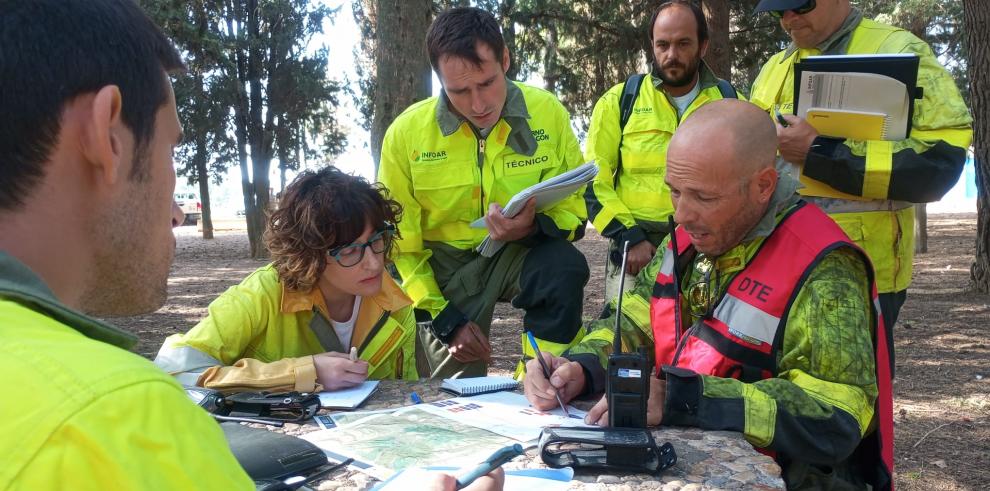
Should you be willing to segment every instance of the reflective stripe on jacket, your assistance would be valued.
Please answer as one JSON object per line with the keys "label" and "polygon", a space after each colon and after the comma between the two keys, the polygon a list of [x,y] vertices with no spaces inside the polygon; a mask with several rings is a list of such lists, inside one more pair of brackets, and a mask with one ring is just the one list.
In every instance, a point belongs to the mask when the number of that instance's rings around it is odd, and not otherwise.
{"label": "reflective stripe on jacket", "polygon": [[774,109],[793,114],[793,90],[794,64],[804,57],[821,54],[913,53],[920,57],[918,86],[924,88],[924,99],[916,101],[910,138],[899,141],[856,141],[826,138],[816,139],[803,168],[795,169],[805,187],[800,193],[814,199],[870,257],[875,268],[878,288],[882,294],[906,289],[910,283],[913,259],[914,211],[908,202],[936,201],[955,183],[962,170],[972,137],[972,120],[953,80],[925,43],[907,31],[863,18],[851,31],[841,36],[848,36],[848,43],[834,42],[833,47],[846,46],[845,51],[823,53],[818,49],[789,49],[776,54],[765,64],[753,85],[751,102],[773,114]]}
{"label": "reflective stripe on jacket", "polygon": [[[336,336],[325,314],[312,302],[302,302],[308,297],[297,295],[289,302],[274,266],[268,265],[257,270],[240,283],[230,288],[210,304],[207,317],[186,333],[170,336],[163,345],[155,361],[163,369],[174,374],[190,372],[207,386],[227,390],[286,389],[311,391],[316,388],[312,355],[330,351],[347,352],[350,347],[332,343]],[[389,275],[384,274],[380,294],[362,300],[351,341],[361,358],[369,363],[368,379],[418,379],[415,363],[415,322],[409,301]],[[255,360],[244,364],[244,359]]]}
{"label": "reflective stripe on jacket", "polygon": [[[679,316],[680,293],[675,285],[674,270],[682,268],[680,258],[689,259],[695,254],[689,236],[682,227],[676,230],[678,253],[674,255],[672,242],[668,242],[656,281],[651,306],[651,323],[655,345],[655,360],[658,367],[669,365],[703,375],[737,379],[749,383],[778,376],[777,363],[791,305],[811,272],[832,250],[847,248],[857,251],[868,272],[872,270],[865,254],[848,239],[838,226],[815,206],[798,204],[778,225],[746,267],[731,279],[724,294],[710,312],[687,329],[680,323],[686,316]],[[882,471],[876,476],[886,475],[886,480],[869,475],[863,478],[876,486],[889,486],[892,473],[892,405],[887,346],[876,345],[878,393],[874,418],[881,429],[870,436],[860,445],[872,445],[877,438],[883,446],[872,453],[876,461],[870,472],[882,462]],[[886,343],[875,283],[871,288],[874,343]]]}
{"label": "reflective stripe on jacket", "polygon": [[[398,226],[401,236],[397,243],[396,266],[403,280],[403,288],[413,301],[415,307],[427,311],[435,318],[447,304],[428,263],[431,253],[423,242],[442,242],[465,251],[477,247],[488,233],[485,228],[471,228],[470,223],[486,215],[491,203],[506,204],[512,196],[527,187],[579,166],[582,162],[580,147],[571,127],[568,113],[554,95],[546,91],[507,80],[507,100],[503,116],[484,139],[479,138],[467,120],[446,132],[438,120],[440,113],[449,113],[444,97],[433,97],[410,106],[391,125],[384,136],[379,179],[403,207],[403,217]],[[586,212],[579,192],[542,212],[563,239],[575,240],[583,234]]]}

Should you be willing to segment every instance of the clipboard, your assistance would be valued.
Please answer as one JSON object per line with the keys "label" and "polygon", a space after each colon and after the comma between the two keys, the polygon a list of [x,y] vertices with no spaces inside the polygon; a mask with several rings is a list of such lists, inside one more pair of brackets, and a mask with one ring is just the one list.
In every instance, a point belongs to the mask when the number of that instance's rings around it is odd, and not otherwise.
{"label": "clipboard", "polygon": [[904,84],[907,91],[908,109],[905,132],[905,138],[909,137],[913,121],[914,101],[923,98],[923,88],[916,85],[920,62],[920,58],[914,54],[876,54],[874,55],[828,55],[807,57],[795,64],[794,87],[794,110],[796,114],[801,106],[800,97],[802,76],[804,72],[849,73],[869,73],[892,78]]}

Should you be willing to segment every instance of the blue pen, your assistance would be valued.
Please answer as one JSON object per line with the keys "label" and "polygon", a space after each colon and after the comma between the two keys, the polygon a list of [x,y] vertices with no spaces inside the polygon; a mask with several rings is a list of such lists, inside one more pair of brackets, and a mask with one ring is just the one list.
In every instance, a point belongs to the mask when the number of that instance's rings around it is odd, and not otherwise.
{"label": "blue pen", "polygon": [[421,404],[423,401],[419,395],[414,391],[410,393],[410,398],[414,405],[415,404]]}
{"label": "blue pen", "polygon": [[491,472],[507,462],[524,453],[523,447],[517,443],[512,445],[501,448],[494,453],[483,462],[467,473],[461,476],[456,478],[456,489],[459,490],[471,484],[474,480]]}
{"label": "blue pen", "polygon": [[[549,383],[551,376],[550,370],[541,354],[541,353],[535,338],[531,331],[527,331],[527,336],[530,343],[534,350],[545,377]],[[556,388],[551,385],[554,390],[554,394],[565,416],[569,418],[570,416]]]}

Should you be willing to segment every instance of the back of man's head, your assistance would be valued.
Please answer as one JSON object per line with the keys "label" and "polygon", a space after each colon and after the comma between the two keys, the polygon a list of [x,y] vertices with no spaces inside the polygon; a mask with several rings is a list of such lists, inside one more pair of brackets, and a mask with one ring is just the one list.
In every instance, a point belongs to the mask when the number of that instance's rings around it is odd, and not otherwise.
{"label": "back of man's head", "polygon": [[[68,102],[79,96],[112,84],[119,88],[122,100],[122,120],[133,133],[138,155],[153,133],[156,112],[167,100],[169,88],[164,73],[181,69],[182,65],[178,52],[132,0],[0,0],[0,106],[5,112],[0,121],[0,212],[18,210],[45,175],[45,163],[50,157],[60,132],[62,112]],[[135,165],[129,177],[142,179],[147,170],[145,166]]]}
{"label": "back of man's head", "polygon": [[488,46],[497,59],[501,59],[506,47],[497,22],[491,14],[481,9],[473,7],[459,7],[443,11],[436,17],[430,26],[426,38],[426,45],[430,63],[437,72],[441,58],[450,56],[464,59],[478,66],[482,65],[482,61],[477,51],[477,44],[481,43]]}

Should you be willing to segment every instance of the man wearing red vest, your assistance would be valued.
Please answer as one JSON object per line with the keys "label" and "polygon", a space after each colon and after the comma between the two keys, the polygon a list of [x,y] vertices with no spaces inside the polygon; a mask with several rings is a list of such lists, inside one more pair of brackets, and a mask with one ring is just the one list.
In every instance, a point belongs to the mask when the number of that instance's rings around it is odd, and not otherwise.
{"label": "man wearing red vest", "polygon": [[[741,431],[753,445],[772,454],[781,465],[789,489],[862,489],[868,484],[877,489],[891,489],[892,464],[892,404],[883,323],[878,313],[872,266],[864,253],[819,209],[798,199],[796,181],[775,170],[776,135],[773,125],[755,105],[735,100],[720,100],[702,107],[679,127],[668,148],[666,177],[679,226],[637,278],[637,287],[624,295],[621,314],[623,351],[649,346],[658,369],[651,380],[647,420],[650,425],[689,425],[704,429]],[[531,360],[525,384],[527,399],[540,410],[555,406],[553,387],[566,399],[605,390],[605,364],[612,347],[614,318],[595,321],[582,342],[557,358],[543,352],[554,370],[548,384],[535,360]],[[588,423],[607,424],[607,402],[604,397],[588,414]]]}

